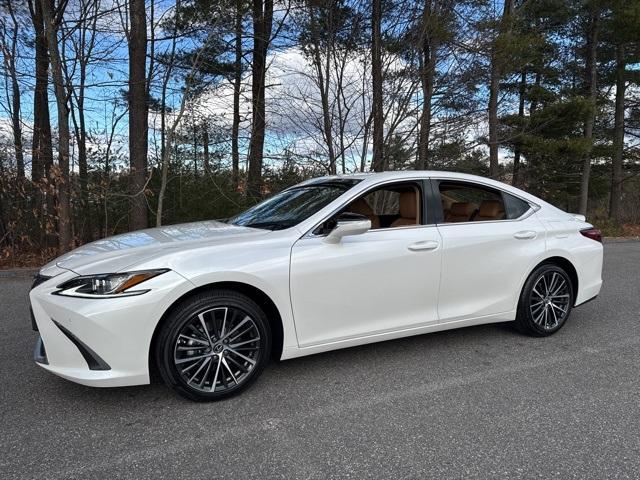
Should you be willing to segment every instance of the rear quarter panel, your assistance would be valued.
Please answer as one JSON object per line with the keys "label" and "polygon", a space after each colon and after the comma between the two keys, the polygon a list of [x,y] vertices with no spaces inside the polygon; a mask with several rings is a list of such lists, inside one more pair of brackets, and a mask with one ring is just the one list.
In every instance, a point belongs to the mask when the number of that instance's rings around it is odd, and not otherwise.
{"label": "rear quarter panel", "polygon": [[588,223],[573,219],[568,215],[564,218],[560,216],[541,219],[547,230],[547,249],[546,254],[547,258],[556,256],[565,258],[570,261],[576,270],[578,278],[578,290],[576,294],[575,305],[581,304],[597,295],[600,290],[602,283],[601,275],[603,263],[603,245],[598,242],[585,237],[579,231],[592,226]]}

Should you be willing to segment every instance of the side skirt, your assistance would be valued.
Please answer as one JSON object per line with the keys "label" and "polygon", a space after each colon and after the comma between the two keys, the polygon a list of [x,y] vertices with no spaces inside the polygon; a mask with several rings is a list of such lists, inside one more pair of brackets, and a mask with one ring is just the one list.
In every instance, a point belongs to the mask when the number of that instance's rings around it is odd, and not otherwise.
{"label": "side skirt", "polygon": [[321,344],[302,347],[289,347],[284,349],[280,360],[285,360],[345,348],[412,336],[435,332],[443,331],[472,326],[486,324],[507,322],[515,320],[516,310],[509,312],[505,312],[500,314],[433,324],[429,325],[372,334],[359,337],[340,340]]}

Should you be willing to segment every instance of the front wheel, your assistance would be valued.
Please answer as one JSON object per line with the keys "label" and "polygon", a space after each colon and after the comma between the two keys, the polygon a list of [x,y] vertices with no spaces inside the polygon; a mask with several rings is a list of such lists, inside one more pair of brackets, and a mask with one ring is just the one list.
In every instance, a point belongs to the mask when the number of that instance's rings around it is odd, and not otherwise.
{"label": "front wheel", "polygon": [[558,331],[566,322],[570,314],[574,301],[574,294],[571,280],[566,271],[557,265],[549,264],[542,264],[529,277],[525,283],[519,301],[515,325],[522,332],[534,336],[548,336]]}
{"label": "front wheel", "polygon": [[197,401],[214,401],[234,395],[247,388],[259,375],[270,357],[271,343],[271,334],[268,321],[262,309],[250,298],[235,291],[222,290],[201,293],[190,298],[171,313],[160,332],[156,344],[156,360],[159,371],[165,383],[186,398]]}

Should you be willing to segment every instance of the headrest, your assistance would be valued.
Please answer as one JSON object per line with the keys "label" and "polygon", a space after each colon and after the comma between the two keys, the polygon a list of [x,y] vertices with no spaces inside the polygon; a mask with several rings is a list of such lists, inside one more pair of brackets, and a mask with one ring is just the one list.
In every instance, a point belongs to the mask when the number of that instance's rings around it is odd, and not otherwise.
{"label": "headrest", "polygon": [[348,205],[349,211],[358,214],[362,215],[369,216],[374,214],[373,210],[364,198],[359,198]]}
{"label": "headrest", "polygon": [[469,202],[456,202],[451,205],[450,211],[451,215],[458,217],[459,216],[470,217],[474,210],[475,210],[474,205]]}
{"label": "headrest", "polygon": [[418,205],[417,198],[415,190],[412,190],[401,193],[399,199],[399,213],[402,218],[406,218],[417,219],[418,213]]}
{"label": "headrest", "polygon": [[480,205],[478,213],[478,217],[486,217],[497,218],[502,215],[503,211],[502,202],[495,200],[484,200]]}

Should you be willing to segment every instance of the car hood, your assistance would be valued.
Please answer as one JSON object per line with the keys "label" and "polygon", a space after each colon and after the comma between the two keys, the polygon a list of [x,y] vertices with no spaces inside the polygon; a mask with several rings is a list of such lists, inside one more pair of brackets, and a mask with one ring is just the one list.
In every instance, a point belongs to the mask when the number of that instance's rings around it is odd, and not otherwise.
{"label": "car hood", "polygon": [[45,275],[61,268],[81,274],[108,273],[121,271],[133,265],[170,252],[174,252],[206,243],[208,245],[224,245],[259,236],[269,235],[270,231],[232,225],[216,221],[202,221],[140,230],[110,237],[87,244],[59,257],[43,267],[41,273]]}

